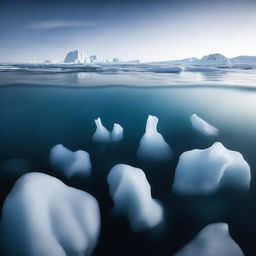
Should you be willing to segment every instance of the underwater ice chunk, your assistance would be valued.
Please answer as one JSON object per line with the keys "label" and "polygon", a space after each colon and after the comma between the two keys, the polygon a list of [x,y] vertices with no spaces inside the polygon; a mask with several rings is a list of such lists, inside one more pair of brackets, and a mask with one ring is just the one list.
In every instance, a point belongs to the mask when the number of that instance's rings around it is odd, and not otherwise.
{"label": "underwater ice chunk", "polygon": [[116,123],[115,123],[113,127],[113,129],[111,133],[111,141],[113,142],[117,142],[122,140],[123,138],[123,130],[122,126]]}
{"label": "underwater ice chunk", "polygon": [[181,194],[193,195],[198,194],[209,194],[214,192],[223,187],[228,188],[245,190],[249,190],[251,178],[250,167],[239,152],[233,151],[226,148],[219,142],[215,142],[211,147],[202,150],[196,149],[184,152],[180,157],[176,168],[173,189],[174,192]]}
{"label": "underwater ice chunk", "polygon": [[92,138],[93,141],[97,142],[106,143],[110,141],[110,132],[103,126],[100,118],[98,117],[95,121],[96,126],[96,130]]}
{"label": "underwater ice chunk", "polygon": [[128,220],[133,231],[137,231],[148,230],[157,226],[163,221],[163,211],[162,207],[159,202],[151,197],[151,188],[149,184],[143,171],[140,169],[124,164],[118,164],[111,169],[107,179],[109,186],[110,190],[110,194],[114,202],[113,213],[120,216],[125,216]]}
{"label": "underwater ice chunk", "polygon": [[100,214],[98,204],[95,198],[86,192],[67,186],[55,177],[40,173],[30,173],[22,176],[16,183],[4,202],[3,207],[1,225],[1,239],[5,254],[9,256],[78,256],[82,255],[87,256],[91,254],[97,242],[100,226]]}
{"label": "underwater ice chunk", "polygon": [[147,120],[145,133],[142,137],[140,141],[140,144],[137,153],[138,158],[145,160],[152,161],[162,161],[170,159],[172,155],[172,152],[170,147],[166,142],[163,137],[157,130],[158,118],[154,116],[150,115],[149,115]]}
{"label": "underwater ice chunk", "polygon": [[191,122],[194,129],[207,136],[217,136],[219,132],[218,129],[211,125],[207,122],[201,118],[197,115],[196,114],[192,114],[190,117]]}
{"label": "underwater ice chunk", "polygon": [[245,256],[241,249],[238,245],[232,238],[229,233],[229,229],[227,223],[215,223],[206,226],[199,232],[193,240],[186,245],[178,252],[173,256]]}
{"label": "underwater ice chunk", "polygon": [[90,176],[91,172],[91,165],[90,158],[89,154],[85,151],[80,150],[73,152],[66,148],[61,144],[60,144],[53,146],[50,152],[49,161],[50,159],[50,165],[55,169],[62,172],[67,178],[71,178],[73,176],[81,176],[86,177]]}

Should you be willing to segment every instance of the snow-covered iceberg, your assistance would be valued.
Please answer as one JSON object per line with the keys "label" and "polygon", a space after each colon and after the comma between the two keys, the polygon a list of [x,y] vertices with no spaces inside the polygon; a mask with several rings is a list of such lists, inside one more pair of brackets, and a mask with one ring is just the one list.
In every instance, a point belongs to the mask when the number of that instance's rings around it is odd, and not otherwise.
{"label": "snow-covered iceberg", "polygon": [[81,50],[73,50],[75,51],[70,51],[66,56],[64,60],[64,63],[68,63],[81,64],[89,62],[89,59],[85,52]]}
{"label": "snow-covered iceberg", "polygon": [[142,137],[140,141],[140,144],[137,153],[138,158],[149,161],[162,161],[170,159],[172,155],[172,151],[170,147],[166,142],[163,137],[157,130],[158,118],[154,116],[150,115],[149,115],[147,120],[145,133]]}
{"label": "snow-covered iceberg", "polygon": [[133,231],[137,231],[148,230],[157,226],[163,222],[163,211],[162,207],[159,202],[151,197],[151,188],[148,182],[144,173],[141,169],[135,168],[131,166],[123,164],[118,164],[111,169],[107,179],[109,186],[110,190],[110,194],[114,202],[113,213],[120,216],[125,216],[128,220],[130,224]]}
{"label": "snow-covered iceberg", "polygon": [[203,150],[197,149],[185,152],[181,155],[176,169],[173,187],[173,192],[180,194],[192,195],[201,194],[208,194],[213,193],[220,188],[238,189],[245,190],[249,190],[251,178],[250,167],[239,152],[229,150],[223,146],[220,142],[216,142],[209,148]]}
{"label": "snow-covered iceberg", "polygon": [[66,148],[61,144],[60,144],[53,146],[50,152],[49,159],[51,167],[56,170],[61,172],[68,178],[70,178],[74,176],[79,176],[86,177],[90,176],[91,172],[91,166],[90,157],[88,153],[86,151],[80,150],[73,152]]}
{"label": "snow-covered iceberg", "polygon": [[112,142],[117,142],[122,140],[123,138],[123,127],[120,125],[116,123],[115,123],[113,127],[113,130],[112,130],[110,138]]}
{"label": "snow-covered iceberg", "polygon": [[239,246],[232,238],[229,233],[229,226],[225,223],[215,223],[206,226],[202,229],[192,241],[185,246],[178,252],[173,256],[244,256],[244,254]]}
{"label": "snow-covered iceberg", "polygon": [[190,117],[190,120],[193,128],[203,134],[207,136],[217,136],[219,132],[217,128],[211,125],[207,122],[201,118],[197,115],[196,114],[192,114]]}
{"label": "snow-covered iceberg", "polygon": [[200,65],[218,66],[223,66],[232,64],[232,63],[228,58],[221,54],[215,53],[217,54],[212,54],[204,56],[195,64]]}
{"label": "snow-covered iceberg", "polygon": [[38,173],[30,173],[22,176],[16,183],[4,202],[2,211],[1,230],[0,228],[2,245],[7,256],[80,256],[82,255],[87,256],[91,254],[97,242],[100,226],[100,214],[98,204],[95,198],[86,192],[67,186],[59,180],[46,174]]}
{"label": "snow-covered iceberg", "polygon": [[110,133],[103,125],[101,121],[101,118],[98,117],[95,121],[96,126],[96,130],[94,134],[93,135],[92,140],[96,142],[105,143],[109,142],[110,140]]}

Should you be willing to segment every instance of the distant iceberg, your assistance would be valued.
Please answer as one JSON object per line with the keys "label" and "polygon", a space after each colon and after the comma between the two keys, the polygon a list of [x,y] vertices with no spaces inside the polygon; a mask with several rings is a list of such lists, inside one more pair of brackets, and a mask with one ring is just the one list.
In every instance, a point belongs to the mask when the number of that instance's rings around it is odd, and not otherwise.
{"label": "distant iceberg", "polygon": [[197,115],[196,114],[192,114],[190,117],[191,123],[194,129],[207,136],[217,136],[219,132],[218,129],[211,125],[207,122],[201,118]]}
{"label": "distant iceberg", "polygon": [[157,130],[158,118],[154,116],[150,115],[149,115],[147,120],[145,132],[140,141],[140,144],[137,153],[138,158],[149,161],[164,161],[170,159],[172,156],[172,151],[170,147],[166,142],[163,137]]}
{"label": "distant iceberg", "polygon": [[89,62],[89,59],[85,52],[80,50],[75,50],[70,52],[66,55],[66,56],[64,60],[64,63],[70,63],[81,64]]}
{"label": "distant iceberg", "polygon": [[228,59],[228,58],[221,54],[215,53],[217,54],[212,54],[204,56],[197,62],[197,65],[210,65],[216,66],[229,65],[233,63]]}
{"label": "distant iceberg", "polygon": [[215,223],[206,226],[197,234],[195,238],[181,249],[178,253],[174,254],[174,256],[244,256],[244,254],[239,246],[232,238],[229,233],[229,229],[227,223]]}
{"label": "distant iceberg", "polygon": [[4,202],[2,212],[1,226],[0,230],[2,247],[6,255],[11,256],[37,256],[41,255],[54,256],[90,256],[96,244],[99,236],[100,226],[100,213],[98,204],[95,198],[86,192],[67,186],[59,180],[46,174],[38,173],[31,173],[22,176],[16,183]]}
{"label": "distant iceberg", "polygon": [[107,179],[109,186],[110,190],[110,194],[114,202],[113,213],[117,215],[124,216],[127,218],[131,226],[132,230],[139,231],[148,230],[157,226],[163,222],[163,211],[162,207],[159,202],[151,197],[151,188],[149,184],[143,171],[140,169],[124,164],[118,164],[111,169]]}
{"label": "distant iceberg", "polygon": [[49,158],[51,167],[56,170],[60,171],[68,178],[75,176],[87,177],[90,176],[91,172],[91,166],[90,157],[88,153],[86,151],[80,150],[73,152],[66,148],[61,144],[60,144],[53,146],[50,152]]}
{"label": "distant iceberg", "polygon": [[178,194],[191,195],[210,194],[215,192],[221,188],[225,188],[238,189],[246,191],[250,189],[251,174],[250,167],[239,152],[229,150],[223,146],[220,142],[216,142],[209,148],[201,150],[196,149],[185,152],[180,156],[178,164],[176,168],[173,186],[173,191]]}

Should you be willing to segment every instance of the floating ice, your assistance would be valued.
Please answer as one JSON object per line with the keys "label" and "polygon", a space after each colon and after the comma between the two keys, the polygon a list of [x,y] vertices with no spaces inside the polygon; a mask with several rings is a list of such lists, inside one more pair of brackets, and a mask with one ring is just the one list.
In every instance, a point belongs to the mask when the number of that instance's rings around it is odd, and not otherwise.
{"label": "floating ice", "polygon": [[209,148],[202,150],[196,149],[185,152],[181,155],[176,169],[173,187],[173,191],[177,193],[190,195],[201,194],[209,194],[214,192],[221,187],[232,188],[238,188],[244,190],[249,190],[251,177],[250,167],[239,152],[229,150],[223,146],[220,142],[216,142]]}
{"label": "floating ice", "polygon": [[162,136],[157,130],[157,128],[158,118],[154,116],[150,115],[149,114],[147,121],[145,133],[141,139],[137,154],[138,157],[144,160],[153,161],[162,161],[170,159],[172,155],[172,152],[169,146],[166,142]]}
{"label": "floating ice", "polygon": [[93,141],[97,142],[106,143],[110,141],[110,132],[103,126],[100,118],[98,117],[95,121],[96,126],[96,130],[92,138]]}
{"label": "floating ice", "polygon": [[135,168],[131,166],[123,164],[118,164],[111,169],[107,179],[110,189],[110,193],[114,203],[113,213],[121,216],[125,216],[128,220],[131,226],[132,230],[137,231],[147,230],[153,228],[162,223],[163,219],[163,210],[159,202],[151,197],[151,189],[149,184],[144,173],[141,169]]}
{"label": "floating ice", "polygon": [[121,125],[115,123],[113,127],[113,129],[111,133],[111,141],[116,142],[121,141],[123,138],[123,129]]}
{"label": "floating ice", "polygon": [[11,256],[73,256],[90,255],[97,242],[100,226],[100,214],[98,204],[95,198],[86,192],[67,186],[59,180],[46,174],[38,173],[24,174],[16,183],[14,187],[4,202],[3,207],[1,225],[1,239],[6,255]]}
{"label": "floating ice", "polygon": [[219,132],[218,129],[211,125],[207,122],[201,118],[197,115],[196,114],[192,114],[190,117],[191,122],[194,129],[207,136],[217,136]]}
{"label": "floating ice", "polygon": [[66,55],[64,62],[65,63],[76,63],[80,64],[84,63],[89,62],[89,58],[88,57],[85,53],[84,51],[79,50],[75,50],[70,52]]}
{"label": "floating ice", "polygon": [[232,238],[229,233],[229,229],[227,223],[215,223],[206,226],[199,232],[195,238],[178,252],[173,256],[245,256],[241,249],[238,245]]}
{"label": "floating ice", "polygon": [[232,63],[228,58],[221,54],[215,53],[217,54],[212,54],[204,56],[197,62],[197,65],[208,65],[219,66],[223,66],[228,65]]}
{"label": "floating ice", "polygon": [[90,157],[88,153],[84,151],[80,150],[73,152],[66,148],[61,144],[59,144],[51,148],[49,159],[51,166],[55,169],[62,172],[67,178],[71,178],[73,176],[81,176],[86,177],[90,176],[91,172],[91,166]]}

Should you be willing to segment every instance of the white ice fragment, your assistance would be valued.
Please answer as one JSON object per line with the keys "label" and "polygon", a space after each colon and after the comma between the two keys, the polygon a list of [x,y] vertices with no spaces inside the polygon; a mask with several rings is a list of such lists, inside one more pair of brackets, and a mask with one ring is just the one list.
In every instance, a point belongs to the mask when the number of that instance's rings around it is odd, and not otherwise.
{"label": "white ice fragment", "polygon": [[111,133],[111,141],[113,142],[117,142],[122,140],[123,138],[123,127],[120,125],[115,123],[113,127],[113,129]]}
{"label": "white ice fragment", "polygon": [[170,159],[172,155],[172,152],[170,147],[166,142],[163,137],[157,130],[158,118],[154,116],[150,115],[149,115],[147,120],[145,133],[142,137],[140,141],[140,144],[137,152],[137,156],[142,159],[144,160],[153,161],[164,161]]}
{"label": "white ice fragment", "polygon": [[93,141],[97,142],[106,143],[110,141],[110,132],[103,126],[100,118],[98,117],[95,121],[96,126],[96,130],[92,138]]}
{"label": "white ice fragment", "polygon": [[173,191],[180,194],[194,195],[199,194],[208,194],[213,193],[220,188],[236,188],[244,190],[249,190],[251,178],[250,167],[239,152],[233,151],[226,148],[219,142],[216,142],[210,147],[204,150],[196,149],[184,152],[180,157],[175,173],[173,188]]}
{"label": "white ice fragment", "polygon": [[215,223],[206,226],[201,230],[193,240],[186,245],[177,253],[173,256],[244,256],[244,254],[239,246],[232,238],[229,233],[229,229],[227,223]]}
{"label": "white ice fragment", "polygon": [[61,144],[60,144],[53,146],[50,152],[49,158],[51,167],[55,169],[56,170],[61,171],[67,178],[71,178],[73,176],[81,176],[86,177],[90,176],[91,172],[91,165],[90,158],[89,154],[85,151],[80,150],[73,152],[66,148]]}
{"label": "white ice fragment", "polygon": [[80,256],[82,255],[87,256],[91,254],[97,242],[100,228],[100,214],[98,204],[95,198],[86,192],[67,186],[58,179],[42,173],[30,173],[22,176],[16,183],[4,202],[3,207],[0,233],[3,250],[5,255],[12,256]]}
{"label": "white ice fragment", "polygon": [[148,230],[157,226],[163,221],[163,211],[162,207],[159,202],[151,197],[151,188],[148,182],[144,173],[141,169],[135,168],[131,166],[123,164],[118,164],[111,169],[107,179],[110,189],[110,193],[114,203],[113,213],[120,216],[125,216],[128,220],[130,224],[133,231],[137,231]]}
{"label": "white ice fragment", "polygon": [[211,125],[207,122],[201,118],[197,115],[196,114],[192,114],[190,117],[191,122],[194,129],[207,136],[217,136],[219,132],[218,129]]}
{"label": "white ice fragment", "polygon": [[88,57],[84,51],[82,50],[73,50],[75,51],[70,51],[66,56],[64,62],[65,63],[84,64],[82,63],[85,63],[90,62]]}

